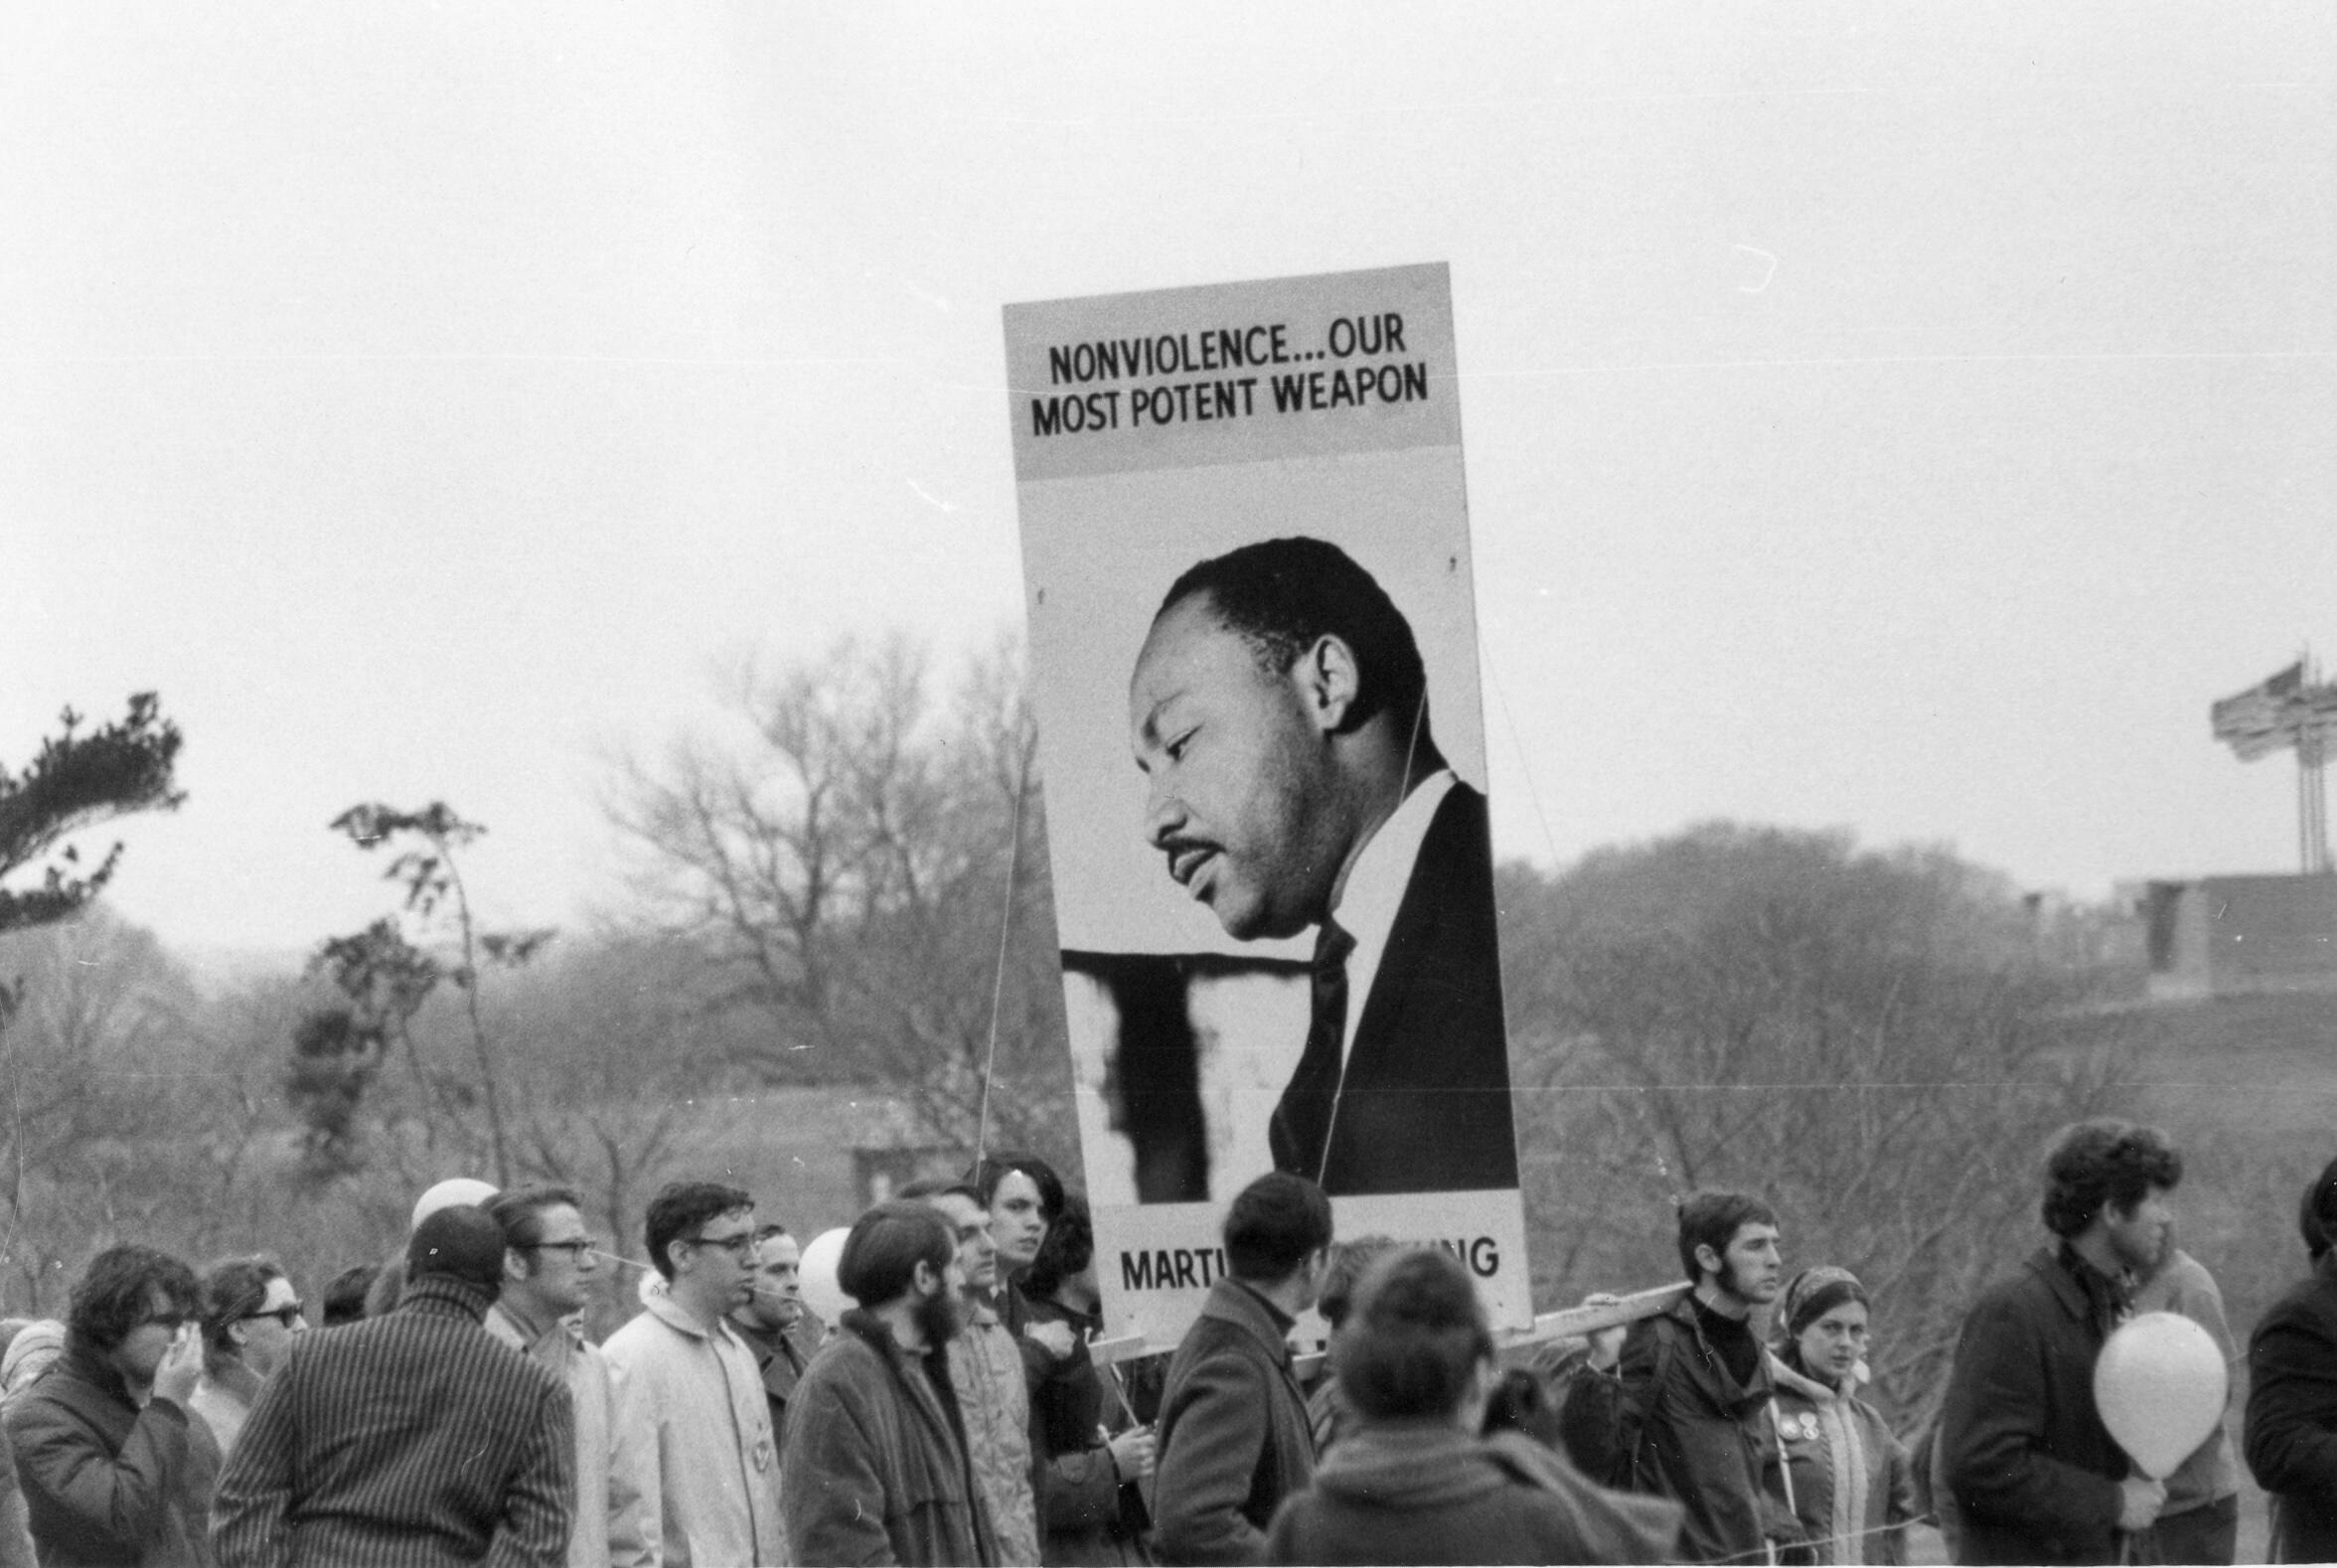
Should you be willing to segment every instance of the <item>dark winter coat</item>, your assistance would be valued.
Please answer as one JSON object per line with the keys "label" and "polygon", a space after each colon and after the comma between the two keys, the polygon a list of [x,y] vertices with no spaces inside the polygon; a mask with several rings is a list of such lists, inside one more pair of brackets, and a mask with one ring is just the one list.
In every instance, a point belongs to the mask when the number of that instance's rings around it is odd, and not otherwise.
{"label": "dark winter coat", "polygon": [[208,1424],[171,1400],[156,1397],[139,1406],[117,1370],[76,1336],[48,1372],[8,1402],[5,1424],[34,1541],[44,1568],[74,1568],[78,1565],[209,1564],[208,1515],[221,1458]]}
{"label": "dark winter coat", "polygon": [[[1016,1288],[1006,1294],[1014,1309],[1008,1321],[1023,1345],[1031,1402],[1031,1434],[1043,1560],[1051,1568],[1115,1568],[1147,1560],[1143,1543],[1151,1523],[1136,1483],[1123,1484],[1099,1431],[1123,1431],[1134,1421],[1089,1353],[1087,1342],[1101,1328],[1097,1319],[1050,1300],[1029,1298]],[[1062,1323],[1078,1336],[1072,1356],[1056,1357],[1023,1332],[1030,1324]]]}
{"label": "dark winter coat", "polygon": [[2114,1563],[2120,1554],[2117,1524],[2128,1461],[2100,1418],[2092,1389],[2096,1359],[2122,1307],[2119,1289],[2066,1250],[2047,1247],[2032,1255],[2014,1275],[1988,1288],[1967,1316],[1959,1336],[1942,1418],[1940,1466],[1960,1519],[1959,1561],[1977,1564]]}
{"label": "dark winter coat", "polygon": [[912,1360],[883,1321],[861,1311],[848,1312],[802,1375],[789,1402],[786,1435],[781,1445],[780,1497],[794,1559],[805,1564],[993,1564],[999,1561],[998,1543],[977,1491],[961,1432],[921,1362]]}
{"label": "dark winter coat", "polygon": [[2244,1454],[2256,1479],[2274,1499],[2276,1560],[2287,1562],[2337,1561],[2337,1252],[2322,1257],[2312,1276],[2287,1292],[2259,1322],[2249,1348],[2250,1388],[2244,1427]]}
{"label": "dark winter coat", "polygon": [[1626,1335],[1619,1365],[1611,1374],[1585,1370],[1569,1384],[1559,1423],[1568,1453],[1586,1475],[1680,1501],[1686,1509],[1681,1549],[1687,1561],[1761,1563],[1771,1539],[1792,1540],[1799,1532],[1782,1498],[1765,1488],[1776,1440],[1768,1410],[1773,1391],[1765,1357],[1758,1360],[1751,1382],[1739,1383],[1703,1333],[1692,1294],[1660,1314],[1634,1324]]}
{"label": "dark winter coat", "polygon": [[729,1327],[755,1356],[766,1394],[775,1441],[783,1441],[786,1408],[804,1371],[822,1343],[825,1334],[817,1320],[807,1316],[783,1332],[766,1332],[732,1320]]}
{"label": "dark winter coat", "polygon": [[1678,1531],[1681,1510],[1671,1502],[1603,1490],[1583,1479],[1553,1453],[1518,1433],[1480,1440],[1445,1420],[1364,1424],[1326,1456],[1310,1490],[1283,1502],[1269,1530],[1265,1561],[1276,1564],[1449,1564],[1652,1563],[1665,1560]]}
{"label": "dark winter coat", "polygon": [[1285,1335],[1290,1325],[1262,1297],[1236,1280],[1218,1280],[1169,1363],[1161,1406],[1154,1503],[1157,1554],[1170,1564],[1256,1563],[1262,1560],[1266,1528],[1283,1499],[1304,1490],[1313,1479],[1314,1453],[1305,1396],[1297,1381]]}

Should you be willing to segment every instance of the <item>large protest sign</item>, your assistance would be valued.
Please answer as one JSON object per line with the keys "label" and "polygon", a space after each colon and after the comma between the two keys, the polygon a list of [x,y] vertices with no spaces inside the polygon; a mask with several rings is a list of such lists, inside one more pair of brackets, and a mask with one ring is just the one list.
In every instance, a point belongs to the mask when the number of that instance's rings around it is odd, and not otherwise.
{"label": "large protest sign", "polygon": [[1485,757],[1447,268],[1429,265],[1008,306],[1006,333],[1034,687],[1082,1151],[1108,1333],[1172,1343],[1225,1268],[1217,1233],[1225,1202],[1256,1175],[1280,1167],[1322,1179],[1345,1237],[1377,1232],[1450,1245],[1477,1274],[1498,1325],[1523,1328],[1531,1318],[1484,818]]}

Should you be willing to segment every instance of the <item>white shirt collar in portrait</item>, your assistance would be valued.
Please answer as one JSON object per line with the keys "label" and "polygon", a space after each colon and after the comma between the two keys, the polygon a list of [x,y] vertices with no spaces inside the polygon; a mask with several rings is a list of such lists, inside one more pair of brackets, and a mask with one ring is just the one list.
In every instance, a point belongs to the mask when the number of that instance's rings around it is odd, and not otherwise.
{"label": "white shirt collar in portrait", "polygon": [[1458,780],[1450,768],[1437,771],[1417,785],[1365,844],[1347,877],[1333,915],[1355,944],[1346,961],[1347,1007],[1341,1049],[1341,1073],[1351,1052],[1360,1019],[1423,842],[1439,806]]}

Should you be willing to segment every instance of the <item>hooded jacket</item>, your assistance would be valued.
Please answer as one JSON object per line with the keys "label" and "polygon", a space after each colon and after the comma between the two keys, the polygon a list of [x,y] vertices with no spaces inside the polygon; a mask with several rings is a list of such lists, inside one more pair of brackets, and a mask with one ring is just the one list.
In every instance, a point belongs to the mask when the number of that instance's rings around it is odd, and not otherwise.
{"label": "hooded jacket", "polygon": [[1664,1560],[1678,1532],[1681,1510],[1668,1501],[1610,1492],[1591,1485],[1555,1455],[1517,1432],[1477,1439],[1443,1418],[1375,1423],[1360,1427],[1324,1460],[1309,1490],[1284,1501],[1266,1538],[1266,1562],[1277,1564],[1408,1564],[1651,1563]]}

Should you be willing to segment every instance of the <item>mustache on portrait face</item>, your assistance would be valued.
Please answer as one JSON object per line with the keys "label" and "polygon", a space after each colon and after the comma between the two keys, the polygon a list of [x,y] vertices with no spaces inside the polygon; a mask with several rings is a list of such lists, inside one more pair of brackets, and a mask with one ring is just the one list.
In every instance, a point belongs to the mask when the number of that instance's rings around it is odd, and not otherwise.
{"label": "mustache on portrait face", "polygon": [[1156,847],[1165,859],[1169,875],[1180,884],[1184,883],[1201,859],[1223,853],[1223,847],[1210,841],[1188,836],[1178,836],[1159,843]]}

